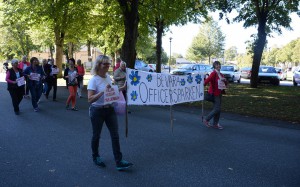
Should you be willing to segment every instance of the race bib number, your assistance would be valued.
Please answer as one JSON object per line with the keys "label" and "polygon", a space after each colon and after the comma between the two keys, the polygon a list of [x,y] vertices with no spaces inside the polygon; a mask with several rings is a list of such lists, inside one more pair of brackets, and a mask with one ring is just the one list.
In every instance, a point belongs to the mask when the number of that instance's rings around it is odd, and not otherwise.
{"label": "race bib number", "polygon": [[40,79],[40,74],[36,73],[31,73],[30,75],[30,79],[35,81],[39,81]]}
{"label": "race bib number", "polygon": [[22,77],[21,77],[17,79],[16,78],[17,84],[19,87],[23,85],[25,85],[25,79],[23,75]]}

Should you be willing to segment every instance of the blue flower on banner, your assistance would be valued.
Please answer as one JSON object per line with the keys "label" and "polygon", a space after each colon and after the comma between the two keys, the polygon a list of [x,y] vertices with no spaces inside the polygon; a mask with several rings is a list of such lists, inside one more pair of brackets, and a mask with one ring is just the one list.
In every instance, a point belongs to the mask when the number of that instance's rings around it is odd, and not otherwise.
{"label": "blue flower on banner", "polygon": [[149,82],[153,81],[152,80],[152,75],[151,74],[147,75],[147,78],[146,78],[148,81]]}
{"label": "blue flower on banner", "polygon": [[185,82],[186,83],[184,79],[181,79],[180,84],[181,86],[185,86]]}
{"label": "blue flower on banner", "polygon": [[130,73],[129,77],[131,80],[130,84],[135,86],[138,85],[141,78],[142,77],[138,75],[138,71],[131,71],[131,75]]}
{"label": "blue flower on banner", "polygon": [[135,101],[136,100],[138,95],[136,91],[132,91],[130,95],[131,95],[131,100]]}
{"label": "blue flower on banner", "polygon": [[200,84],[202,80],[201,74],[200,76],[199,74],[197,75],[195,80],[197,84]]}
{"label": "blue flower on banner", "polygon": [[187,82],[191,84],[193,81],[193,77],[190,75],[192,74],[188,75],[187,80]]}

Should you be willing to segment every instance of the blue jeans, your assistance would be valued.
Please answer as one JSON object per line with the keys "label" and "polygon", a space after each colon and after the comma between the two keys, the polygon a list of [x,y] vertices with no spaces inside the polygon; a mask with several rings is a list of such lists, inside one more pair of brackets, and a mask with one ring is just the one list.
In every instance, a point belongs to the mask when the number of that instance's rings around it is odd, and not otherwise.
{"label": "blue jeans", "polygon": [[213,125],[217,125],[219,122],[220,115],[221,111],[221,105],[222,95],[218,95],[220,96],[214,96],[214,103],[212,111],[207,115],[205,119],[208,121],[210,121],[213,117]]}
{"label": "blue jeans", "polygon": [[29,87],[29,88],[31,95],[31,99],[33,108],[37,108],[38,106],[38,104],[37,103],[40,98],[42,94],[42,90],[43,90],[42,84],[38,84],[40,85],[33,85]]}
{"label": "blue jeans", "polygon": [[91,121],[93,130],[93,134],[91,142],[92,153],[93,159],[94,159],[99,156],[99,150],[98,152],[99,146],[100,136],[102,129],[104,121],[110,133],[112,143],[112,147],[114,156],[116,163],[117,163],[122,160],[122,154],[120,150],[119,138],[117,117],[113,107],[107,108],[100,108],[92,106],[90,106],[89,110],[89,114]]}

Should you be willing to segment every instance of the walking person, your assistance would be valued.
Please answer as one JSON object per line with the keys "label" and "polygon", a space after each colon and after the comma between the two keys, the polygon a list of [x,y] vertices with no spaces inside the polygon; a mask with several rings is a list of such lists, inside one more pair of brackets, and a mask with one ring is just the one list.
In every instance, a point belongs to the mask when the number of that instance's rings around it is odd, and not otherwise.
{"label": "walking person", "polygon": [[24,85],[18,85],[17,79],[23,77],[23,73],[22,69],[19,69],[18,66],[18,59],[14,59],[11,61],[12,67],[13,68],[8,69],[6,73],[7,89],[9,92],[11,97],[14,110],[15,114],[18,115],[19,115],[19,105],[21,102],[23,98],[24,92]]}
{"label": "walking person", "polygon": [[31,66],[27,67],[24,72],[24,76],[25,74],[28,78],[28,85],[31,95],[32,106],[33,106],[35,112],[37,112],[39,111],[38,102],[42,94],[43,87],[42,80],[42,78],[43,80],[45,75],[42,68],[39,64],[39,60],[35,57],[32,57],[30,60]]}
{"label": "walking person", "polygon": [[[209,87],[208,92],[209,94],[213,94],[214,98],[212,111],[204,118],[203,123],[208,127],[212,127],[218,129],[223,129],[223,127],[219,124],[219,120],[221,112],[221,108],[222,94],[225,94],[225,90],[228,83],[227,82],[226,78],[224,78],[224,75],[220,73],[221,65],[222,64],[218,61],[214,61],[213,66],[214,70],[205,81],[204,83],[205,87],[209,82]],[[212,126],[209,122],[212,118],[213,120],[213,124]]]}
{"label": "walking person", "polygon": [[69,61],[69,67],[65,69],[64,74],[64,78],[68,80],[68,84],[69,96],[66,102],[66,109],[69,110],[70,108],[70,102],[72,105],[71,110],[74,111],[78,111],[78,109],[76,107],[76,96],[78,83],[77,80],[78,72],[76,67],[75,69],[75,60],[74,58],[70,58]]}
{"label": "walking person", "polygon": [[54,65],[54,59],[52,58],[53,59],[49,59],[48,62],[51,66],[51,70],[50,77],[51,80],[49,85],[48,88],[48,92],[45,94],[49,96],[49,94],[53,86],[53,101],[58,101],[56,100],[57,86],[57,75],[59,72],[59,67],[58,69],[56,65]]}
{"label": "walking person", "polygon": [[[88,89],[88,101],[90,104],[89,112],[89,116],[91,120],[92,125],[93,133],[91,144],[92,152],[92,157],[95,164],[102,167],[106,166],[102,158],[99,153],[99,144],[100,136],[104,121],[110,133],[112,144],[112,148],[114,157],[116,164],[116,169],[120,171],[127,169],[133,165],[133,164],[123,160],[122,154],[120,148],[117,116],[115,112],[114,108],[112,104],[104,105],[104,94],[105,90],[111,87],[112,81],[110,77],[107,73],[110,66],[110,61],[109,57],[102,55],[97,57],[91,72],[93,75],[88,84],[87,91]],[[126,86],[119,88],[119,90],[124,90]]]}
{"label": "walking person", "polygon": [[50,76],[51,72],[51,66],[52,65],[48,64],[48,60],[47,59],[43,59],[42,62],[42,66],[41,66],[45,75],[45,77],[43,81],[44,86],[43,89],[43,94],[45,95],[46,99],[48,99],[49,91],[50,91],[49,89],[51,86],[51,74]]}
{"label": "walking person", "polygon": [[78,71],[77,82],[78,80],[78,86],[77,93],[80,99],[81,97],[82,99],[82,90],[84,85],[83,83],[85,72],[84,66],[82,64],[80,59],[77,60],[77,65],[76,67]]}
{"label": "walking person", "polygon": [[[22,61],[19,62],[18,67],[20,69],[24,72],[26,68],[30,66],[30,64],[27,60],[27,56],[24,55],[22,58]],[[29,93],[28,81],[28,77],[26,75],[25,78],[26,82],[25,87],[24,98],[28,98],[28,99],[30,98]]]}

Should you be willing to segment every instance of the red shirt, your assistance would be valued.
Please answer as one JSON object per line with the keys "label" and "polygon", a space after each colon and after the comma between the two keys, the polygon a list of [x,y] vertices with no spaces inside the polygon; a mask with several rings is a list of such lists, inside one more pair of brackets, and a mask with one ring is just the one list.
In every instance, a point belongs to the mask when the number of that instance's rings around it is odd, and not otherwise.
{"label": "red shirt", "polygon": [[120,66],[120,62],[118,64],[117,62],[114,68],[113,71],[117,70]]}
{"label": "red shirt", "polygon": [[[18,65],[18,68],[24,71],[25,69],[30,66],[30,64],[31,63],[27,62],[20,61]],[[24,64],[26,64],[26,68],[25,67],[24,69]]]}
{"label": "red shirt", "polygon": [[[205,87],[208,83],[210,83],[209,90],[208,88],[208,93],[213,94],[215,95],[213,96],[218,96],[222,93],[226,93],[224,92],[226,91],[218,89],[218,83],[219,77],[216,71],[217,70],[214,70],[205,81],[204,84]],[[224,78],[223,74],[220,73],[220,75]],[[227,81],[225,83],[227,86]]]}
{"label": "red shirt", "polygon": [[84,76],[85,75],[85,71],[83,65],[79,66],[76,67],[78,72],[78,75]]}

